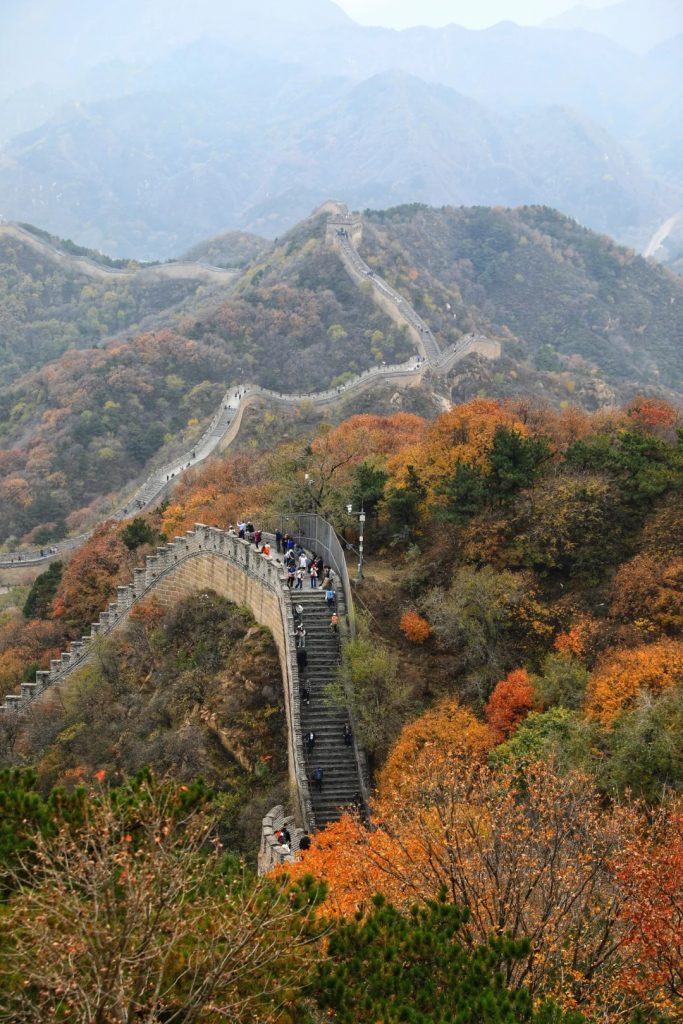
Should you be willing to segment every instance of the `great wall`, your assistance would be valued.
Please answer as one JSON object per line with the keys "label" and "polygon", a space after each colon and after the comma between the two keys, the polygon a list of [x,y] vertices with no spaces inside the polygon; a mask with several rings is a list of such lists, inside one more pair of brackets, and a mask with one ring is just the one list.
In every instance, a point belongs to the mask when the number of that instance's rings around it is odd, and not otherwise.
{"label": "great wall", "polygon": [[[126,626],[132,607],[153,597],[165,606],[196,590],[212,590],[251,611],[257,621],[271,631],[278,651],[284,690],[287,725],[289,774],[294,817],[276,806],[264,820],[258,866],[262,872],[294,856],[303,828],[313,830],[336,818],[348,804],[368,803],[368,779],[363,753],[354,739],[351,751],[341,749],[343,723],[350,720],[349,706],[330,708],[324,688],[334,676],[341,649],[332,648],[320,595],[306,595],[304,617],[313,646],[309,701],[303,710],[294,638],[294,612],[281,561],[273,556],[263,556],[252,544],[216,528],[197,524],[194,530],[158,549],[135,574],[132,584],[118,588],[118,597],[91,627],[90,632],[51,662],[50,670],[36,672],[36,681],[23,683],[19,694],[8,694],[0,711],[5,720],[18,721],[46,694],[88,663],[100,638]],[[206,431],[191,451],[154,471],[126,503],[108,517],[122,519],[157,502],[172,487],[182,473],[230,445],[238,435],[245,410],[258,401],[292,406],[305,401],[322,410],[383,380],[402,388],[422,379],[425,374],[442,375],[472,351],[492,360],[500,356],[500,343],[494,339],[471,336],[442,352],[431,331],[404,299],[365,264],[354,247],[362,232],[362,222],[338,204],[331,204],[326,240],[338,249],[347,272],[358,283],[369,282],[376,302],[407,328],[420,354],[403,364],[369,369],[344,386],[312,395],[283,395],[256,386],[231,386]],[[301,548],[319,553],[336,572],[342,588],[338,593],[341,628],[340,644],[355,631],[352,590],[344,553],[333,528],[315,515],[298,513],[296,533]],[[0,584],[26,570],[39,571],[43,565],[76,549],[90,536],[86,534],[61,543],[57,552],[16,552],[0,560]],[[312,794],[304,749],[303,730],[314,726],[326,739],[324,792]],[[281,847],[275,832],[287,823],[293,836],[292,850]]]}
{"label": "great wall", "polygon": [[[358,284],[370,284],[374,300],[396,323],[405,327],[412,338],[420,355],[397,365],[371,367],[341,387],[310,394],[284,394],[254,385],[232,385],[225,394],[209,425],[191,449],[164,465],[157,467],[125,502],[106,513],[106,518],[123,519],[158,502],[173,486],[182,473],[203,463],[212,455],[227,448],[237,438],[245,411],[258,402],[292,408],[305,402],[317,409],[325,410],[382,382],[405,388],[416,384],[427,376],[442,377],[469,354],[475,353],[488,360],[500,358],[501,346],[500,340],[473,334],[465,336],[452,346],[442,350],[426,324],[400,294],[392,288],[363,261],[355,248],[362,236],[362,219],[349,213],[342,204],[328,203],[322,208],[329,211],[326,235],[327,243],[336,248],[349,275]],[[88,539],[90,532],[60,541],[56,551],[20,550],[0,555],[0,585],[31,581],[44,564],[67,557]]]}
{"label": "great wall", "polygon": [[175,261],[157,264],[138,264],[129,269],[105,266],[84,255],[77,255],[66,252],[15,222],[0,223],[0,236],[8,237],[30,247],[43,256],[65,268],[96,280],[121,279],[130,279],[134,277],[176,279],[189,278],[203,282],[210,281],[225,283],[237,277],[237,271],[199,262],[183,261]]}

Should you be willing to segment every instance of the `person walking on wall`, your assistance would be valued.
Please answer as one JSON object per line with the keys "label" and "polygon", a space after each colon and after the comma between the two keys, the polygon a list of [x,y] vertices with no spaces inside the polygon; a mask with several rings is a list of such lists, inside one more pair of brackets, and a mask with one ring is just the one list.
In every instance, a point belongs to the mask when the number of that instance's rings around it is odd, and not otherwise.
{"label": "person walking on wall", "polygon": [[318,766],[314,770],[312,774],[312,778],[315,788],[317,792],[321,792],[323,785],[323,771],[322,767]]}
{"label": "person walking on wall", "polygon": [[317,587],[318,575],[318,570],[315,562],[313,562],[310,569],[310,583],[311,589],[315,589]]}

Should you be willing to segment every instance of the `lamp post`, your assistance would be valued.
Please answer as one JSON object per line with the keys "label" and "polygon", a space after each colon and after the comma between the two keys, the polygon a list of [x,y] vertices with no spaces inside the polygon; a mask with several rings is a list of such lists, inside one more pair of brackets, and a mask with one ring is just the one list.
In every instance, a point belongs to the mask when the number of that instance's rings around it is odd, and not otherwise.
{"label": "lamp post", "polygon": [[347,504],[347,514],[358,517],[360,526],[359,545],[358,555],[359,554],[357,583],[362,583],[364,579],[363,568],[364,556],[363,558],[364,544],[364,531],[366,519],[363,504],[360,511],[354,512],[351,504]]}
{"label": "lamp post", "polygon": [[314,499],[313,490],[314,482],[312,478],[307,471],[304,476],[306,487],[308,491],[308,508],[309,512],[314,512]]}

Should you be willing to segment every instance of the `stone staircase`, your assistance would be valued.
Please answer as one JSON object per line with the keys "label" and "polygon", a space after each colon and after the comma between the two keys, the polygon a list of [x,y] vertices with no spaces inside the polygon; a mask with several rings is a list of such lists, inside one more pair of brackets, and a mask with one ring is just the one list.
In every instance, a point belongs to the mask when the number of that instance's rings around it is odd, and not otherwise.
{"label": "stone staircase", "polygon": [[[343,730],[349,719],[347,708],[330,706],[325,696],[325,686],[335,680],[340,657],[339,641],[329,625],[331,614],[321,589],[310,590],[306,579],[305,589],[291,592],[293,612],[299,603],[303,608],[302,618],[306,632],[307,665],[299,680],[305,681],[310,693],[310,704],[301,703],[300,719],[316,829],[320,829],[330,822],[337,820],[344,809],[349,807],[362,789],[354,745],[345,746]],[[322,791],[318,792],[312,780],[312,773],[318,765],[323,769]],[[344,598],[341,589],[337,593],[337,613],[341,623],[345,616]],[[311,730],[316,734],[316,743],[311,756],[306,751],[305,738]]]}

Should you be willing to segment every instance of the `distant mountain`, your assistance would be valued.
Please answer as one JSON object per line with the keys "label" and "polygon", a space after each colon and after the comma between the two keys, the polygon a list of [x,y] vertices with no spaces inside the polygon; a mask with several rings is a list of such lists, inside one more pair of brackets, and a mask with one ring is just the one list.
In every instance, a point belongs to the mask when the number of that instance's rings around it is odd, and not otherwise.
{"label": "distant mountain", "polygon": [[147,65],[203,37],[262,52],[285,54],[294,42],[352,26],[353,22],[330,0],[258,0],[258,8],[246,0],[194,0],[190,5],[183,0],[118,0],[114,3],[92,5],[91,0],[3,0],[0,16],[0,96],[41,81],[60,88],[69,85],[100,64],[118,61]]}
{"label": "distant mountain", "polygon": [[[145,259],[174,256],[204,238],[235,228],[275,237],[332,193],[360,206],[422,201],[433,203],[547,203],[639,247],[683,202],[683,161],[679,150],[683,64],[675,38],[643,57],[585,29],[525,28],[506,21],[479,33],[455,25],[394,31],[357,25],[331,0],[260,0],[257,8],[243,0],[123,0],[115,5],[86,5],[86,0],[13,0],[0,6],[0,216],[39,223],[98,249]],[[635,0],[624,0],[619,9],[642,11]],[[652,23],[667,7],[659,0]]]}
{"label": "distant mountain", "polygon": [[181,258],[193,262],[204,263],[219,267],[231,268],[242,268],[265,254],[270,248],[272,243],[268,240],[256,235],[239,231],[230,231],[197,244],[183,254]]}
{"label": "distant mountain", "polygon": [[273,237],[332,195],[340,195],[359,208],[405,203],[515,205],[540,201],[558,207],[591,226],[631,241],[647,234],[678,205],[678,188],[657,183],[605,130],[567,109],[553,108],[521,114],[497,114],[444,86],[396,71],[379,74],[359,83],[343,78],[314,79],[290,66],[267,61],[251,63],[213,44],[196,44],[175,65],[178,90],[170,93],[168,65],[156,67],[145,91],[93,104],[72,104],[39,129],[18,137],[0,151],[0,194],[6,215],[43,224],[56,234],[75,236],[90,247],[146,259],[169,258],[223,228],[234,227]]}
{"label": "distant mountain", "polygon": [[572,8],[563,14],[546,22],[547,27],[574,31],[583,30],[606,36],[618,44],[637,53],[644,53],[659,44],[683,32],[683,6],[679,0],[622,0],[607,7],[596,9],[581,5]]}

